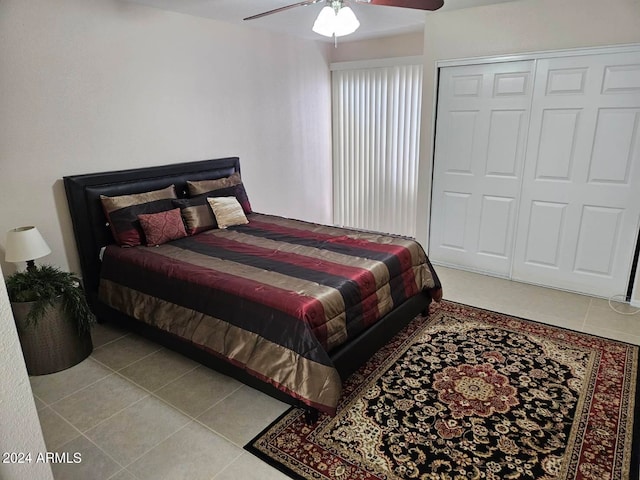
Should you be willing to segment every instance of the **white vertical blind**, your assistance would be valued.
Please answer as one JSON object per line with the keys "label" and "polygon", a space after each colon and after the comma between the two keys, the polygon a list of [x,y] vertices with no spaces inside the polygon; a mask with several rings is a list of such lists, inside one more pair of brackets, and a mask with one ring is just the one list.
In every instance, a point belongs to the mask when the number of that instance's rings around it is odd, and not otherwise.
{"label": "white vertical blind", "polygon": [[334,222],[338,225],[415,237],[416,204],[420,130],[422,83],[422,64],[334,70],[332,75],[333,89],[333,132],[334,140],[333,163],[334,193]]}

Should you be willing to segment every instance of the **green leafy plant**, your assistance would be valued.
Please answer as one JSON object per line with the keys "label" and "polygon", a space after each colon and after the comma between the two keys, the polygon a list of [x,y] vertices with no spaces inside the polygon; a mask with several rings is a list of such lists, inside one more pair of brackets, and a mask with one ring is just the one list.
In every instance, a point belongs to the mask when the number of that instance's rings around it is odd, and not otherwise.
{"label": "green leafy plant", "polygon": [[62,303],[62,309],[68,320],[77,322],[78,334],[83,334],[89,331],[91,324],[95,322],[95,317],[88,306],[84,292],[81,287],[79,278],[71,273],[65,272],[53,266],[45,265],[24,271],[14,273],[7,278],[6,284],[10,302],[35,302],[26,318],[27,325],[36,324],[45,314],[47,307],[54,307],[59,296]]}

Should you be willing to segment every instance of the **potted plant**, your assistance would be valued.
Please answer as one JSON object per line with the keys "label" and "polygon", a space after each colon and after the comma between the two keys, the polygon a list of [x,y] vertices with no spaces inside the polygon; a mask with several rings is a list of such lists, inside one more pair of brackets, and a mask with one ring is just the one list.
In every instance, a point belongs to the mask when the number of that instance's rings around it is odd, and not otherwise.
{"label": "potted plant", "polygon": [[85,359],[92,351],[93,347],[90,334],[91,324],[96,320],[86,301],[85,295],[78,278],[74,275],[49,265],[33,266],[24,271],[14,273],[7,278],[6,285],[29,375],[43,375],[66,369]]}

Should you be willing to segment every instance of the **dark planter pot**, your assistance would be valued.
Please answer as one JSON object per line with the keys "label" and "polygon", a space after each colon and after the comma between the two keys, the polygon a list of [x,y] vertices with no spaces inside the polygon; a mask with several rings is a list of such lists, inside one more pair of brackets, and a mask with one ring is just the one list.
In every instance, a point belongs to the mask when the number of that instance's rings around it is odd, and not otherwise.
{"label": "dark planter pot", "polygon": [[61,302],[57,301],[54,307],[48,307],[43,317],[35,325],[31,324],[27,325],[25,319],[34,302],[24,302],[11,304],[26,365],[29,375],[42,375],[57,372],[74,366],[89,356],[93,349],[90,332],[80,335],[75,323],[66,318],[61,306]]}

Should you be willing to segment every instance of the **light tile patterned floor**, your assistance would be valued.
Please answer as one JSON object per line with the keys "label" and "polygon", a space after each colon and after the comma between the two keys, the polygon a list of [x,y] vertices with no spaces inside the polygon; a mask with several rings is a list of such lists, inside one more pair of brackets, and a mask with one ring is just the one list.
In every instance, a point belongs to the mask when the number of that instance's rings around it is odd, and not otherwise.
{"label": "light tile patterned floor", "polygon": [[[70,369],[51,375],[30,378],[48,450],[82,453],[83,463],[74,465],[53,465],[56,480],[143,480],[147,479],[270,480],[289,478],[242,450],[243,445],[287,409],[286,405],[244,385],[135,335],[108,325],[97,325],[93,332],[95,350],[89,359]],[[605,300],[523,284],[442,267],[438,267],[446,299],[633,343],[640,345],[640,315],[624,316],[613,312]]]}

